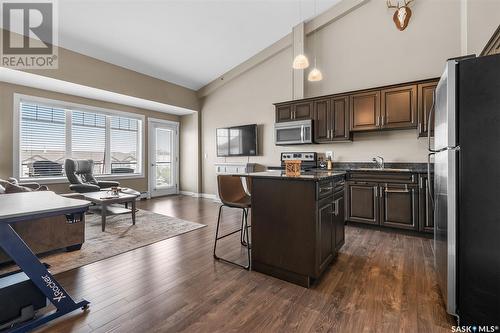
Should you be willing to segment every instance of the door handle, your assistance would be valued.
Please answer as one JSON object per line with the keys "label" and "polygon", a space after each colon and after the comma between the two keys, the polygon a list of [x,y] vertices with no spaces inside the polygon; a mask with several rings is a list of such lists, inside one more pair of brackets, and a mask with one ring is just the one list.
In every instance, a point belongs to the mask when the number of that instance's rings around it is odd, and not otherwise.
{"label": "door handle", "polygon": [[431,181],[431,175],[430,168],[431,164],[430,160],[432,155],[436,155],[434,154],[436,153],[432,152],[428,154],[427,167],[427,177],[428,175],[427,183],[427,187],[433,210],[435,205],[434,202],[434,194],[433,194],[431,186],[430,187]]}
{"label": "door handle", "polygon": [[[435,153],[439,151],[437,151],[431,148],[431,131],[428,127],[427,129],[428,145],[428,151],[432,153]],[[428,117],[428,122],[426,123],[430,124],[431,118],[435,110],[435,100],[433,100],[432,106],[431,106]],[[430,158],[427,159],[430,160]]]}

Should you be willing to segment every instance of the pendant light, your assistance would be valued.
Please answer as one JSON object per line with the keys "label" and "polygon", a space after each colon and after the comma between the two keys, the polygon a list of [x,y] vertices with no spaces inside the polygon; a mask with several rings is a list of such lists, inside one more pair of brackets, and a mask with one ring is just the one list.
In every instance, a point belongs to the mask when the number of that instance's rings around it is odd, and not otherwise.
{"label": "pendant light", "polygon": [[[313,82],[321,81],[323,78],[321,71],[317,68],[317,37],[318,31],[314,31],[314,37],[313,41],[314,45],[314,68],[309,72],[308,77],[308,81]],[[316,0],[314,0],[314,17],[316,17],[316,9],[317,11],[316,4]]]}
{"label": "pendant light", "polygon": [[[303,54],[298,54],[294,59],[292,65],[293,69],[304,69],[309,67],[309,61],[307,57]],[[302,9],[301,0],[299,0],[299,16],[302,23]]]}
{"label": "pendant light", "polygon": [[308,67],[309,67],[309,62],[307,57],[303,54],[298,54],[295,58],[293,62],[292,67],[295,69],[304,69]]}

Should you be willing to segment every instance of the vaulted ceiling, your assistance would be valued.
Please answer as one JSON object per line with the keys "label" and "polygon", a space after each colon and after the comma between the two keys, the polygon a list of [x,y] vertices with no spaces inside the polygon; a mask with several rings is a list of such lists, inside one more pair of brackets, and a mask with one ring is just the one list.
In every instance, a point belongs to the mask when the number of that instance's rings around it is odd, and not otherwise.
{"label": "vaulted ceiling", "polygon": [[[74,51],[148,75],[196,90],[200,88],[278,40],[290,32],[293,26],[314,15],[314,0],[197,0],[147,0],[143,1],[119,0],[65,0],[59,2],[59,45]],[[316,12],[320,13],[342,0],[317,0]]]}

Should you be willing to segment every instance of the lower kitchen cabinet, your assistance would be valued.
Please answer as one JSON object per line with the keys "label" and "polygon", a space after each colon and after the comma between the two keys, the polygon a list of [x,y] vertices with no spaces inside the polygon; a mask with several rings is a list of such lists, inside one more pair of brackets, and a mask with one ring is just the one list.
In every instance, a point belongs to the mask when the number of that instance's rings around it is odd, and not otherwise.
{"label": "lower kitchen cabinet", "polygon": [[429,185],[431,189],[434,187],[433,180],[429,184],[427,175],[420,175],[419,182],[420,195],[419,196],[419,229],[421,232],[432,233],[434,232],[434,217],[433,204],[430,196]]}
{"label": "lower kitchen cabinet", "polygon": [[347,215],[346,219],[350,221],[371,224],[379,224],[379,204],[378,196],[379,188],[378,183],[366,182],[356,182],[348,182],[346,188],[347,211]]}
{"label": "lower kitchen cabinet", "polygon": [[318,241],[319,249],[318,253],[319,255],[319,270],[323,271],[330,262],[334,254],[335,250],[335,231],[333,223],[334,203],[331,197],[320,200],[318,207],[318,229],[319,243]]}
{"label": "lower kitchen cabinet", "polygon": [[380,202],[381,208],[380,225],[390,227],[414,230],[418,230],[418,191],[417,186],[405,184],[380,184]]}
{"label": "lower kitchen cabinet", "polygon": [[427,175],[422,174],[379,172],[352,172],[348,174],[348,180],[346,184],[346,195],[345,199],[346,221],[402,229],[433,233],[433,212],[427,185]]}
{"label": "lower kitchen cabinet", "polygon": [[334,251],[338,251],[345,243],[345,199],[344,190],[335,193],[334,198],[333,227],[334,234],[333,239],[335,243],[334,246]]}

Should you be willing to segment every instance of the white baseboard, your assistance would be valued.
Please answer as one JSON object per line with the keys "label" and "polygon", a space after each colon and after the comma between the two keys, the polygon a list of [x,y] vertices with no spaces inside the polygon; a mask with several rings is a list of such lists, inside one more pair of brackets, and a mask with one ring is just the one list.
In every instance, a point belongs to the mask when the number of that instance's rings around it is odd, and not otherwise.
{"label": "white baseboard", "polygon": [[214,194],[203,193],[199,193],[187,191],[181,191],[178,193],[182,195],[191,196],[197,198],[202,198],[209,199],[215,201],[220,202],[219,198]]}

